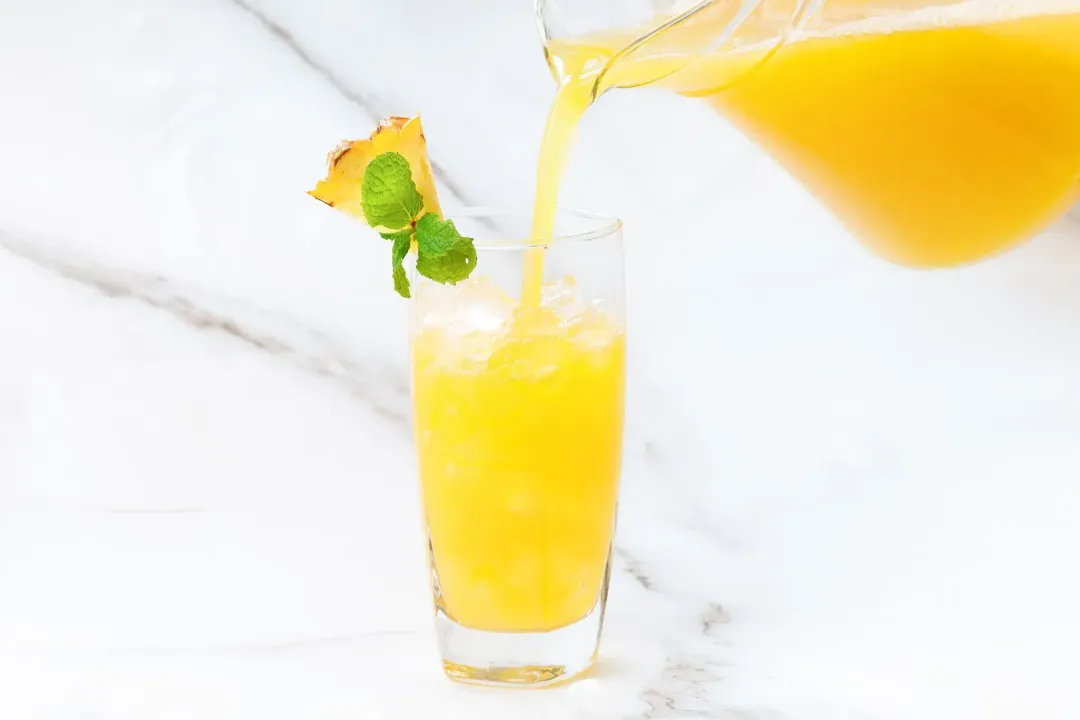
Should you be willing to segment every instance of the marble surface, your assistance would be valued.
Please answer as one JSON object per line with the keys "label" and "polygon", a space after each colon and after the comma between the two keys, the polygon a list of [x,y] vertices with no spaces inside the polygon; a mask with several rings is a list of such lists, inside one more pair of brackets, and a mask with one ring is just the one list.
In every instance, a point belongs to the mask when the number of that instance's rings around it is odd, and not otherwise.
{"label": "marble surface", "polygon": [[545,693],[490,692],[454,686],[440,676],[428,610],[408,417],[404,306],[391,295],[383,245],[304,195],[334,142],[366,133],[378,116],[422,111],[445,203],[526,204],[550,87],[527,1],[221,0],[0,0],[0,688],[3,720],[145,720],[192,718],[717,718],[729,720],[1078,718],[1080,412],[1080,234],[1074,221],[998,261],[951,273],[911,273],[870,258],[807,195],[706,109],[690,101],[639,90],[608,96],[585,121],[564,201],[626,218],[632,329],[626,467],[615,579],[601,661],[593,678]]}

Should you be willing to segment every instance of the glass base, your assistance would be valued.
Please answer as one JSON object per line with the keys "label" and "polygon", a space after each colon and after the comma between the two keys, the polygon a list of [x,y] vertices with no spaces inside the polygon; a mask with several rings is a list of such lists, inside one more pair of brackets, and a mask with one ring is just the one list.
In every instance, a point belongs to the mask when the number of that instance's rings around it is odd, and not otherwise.
{"label": "glass base", "polygon": [[607,591],[607,579],[597,603],[587,616],[573,624],[545,632],[493,632],[470,629],[460,625],[438,608],[436,612],[436,630],[445,673],[453,680],[470,684],[501,687],[542,687],[561,683],[580,676],[592,666],[596,658],[603,622]]}

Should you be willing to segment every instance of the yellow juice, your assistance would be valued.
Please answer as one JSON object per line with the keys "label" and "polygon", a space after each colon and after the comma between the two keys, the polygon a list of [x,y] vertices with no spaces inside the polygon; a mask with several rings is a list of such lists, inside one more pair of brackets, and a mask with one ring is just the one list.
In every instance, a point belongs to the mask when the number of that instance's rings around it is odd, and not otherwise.
{"label": "yellow juice", "polygon": [[[817,33],[813,24],[787,38],[777,51],[748,49],[694,59],[674,53],[625,57],[611,67],[601,83],[626,87],[654,82],[683,93],[704,98],[795,176],[858,237],[877,253],[896,262],[921,267],[951,266],[983,258],[1032,236],[1065,212],[1080,195],[1080,3],[1055,0],[1012,2],[973,0],[946,8],[837,23]],[[556,104],[582,105],[582,93],[564,89],[595,83],[599,69],[627,42],[626,34],[555,42],[547,50],[563,89]],[[549,129],[543,156],[562,157],[570,132],[562,128]],[[542,162],[538,198],[555,196],[558,179]],[[678,36],[695,43],[701,34],[716,31],[705,19]],[[860,1],[833,2],[848,17],[857,17]],[[575,110],[553,110],[551,117],[581,115]]]}
{"label": "yellow juice", "polygon": [[457,335],[450,325],[431,324],[414,334],[412,349],[415,428],[423,498],[439,607],[454,620],[471,629],[509,632],[553,630],[583,619],[599,601],[614,528],[623,423],[625,340],[620,324],[593,310],[566,324],[542,306],[517,309],[510,323]]}

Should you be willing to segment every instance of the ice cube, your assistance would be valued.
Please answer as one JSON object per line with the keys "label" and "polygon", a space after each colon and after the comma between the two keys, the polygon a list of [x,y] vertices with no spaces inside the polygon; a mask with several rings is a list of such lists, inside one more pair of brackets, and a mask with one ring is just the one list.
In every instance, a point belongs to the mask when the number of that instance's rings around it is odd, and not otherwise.
{"label": "ice cube", "polygon": [[567,275],[554,282],[546,284],[542,289],[541,302],[542,307],[552,312],[562,321],[569,321],[587,311],[589,306],[583,298],[575,278],[571,275]]}
{"label": "ice cube", "polygon": [[424,339],[432,351],[431,361],[434,367],[468,373],[476,372],[482,369],[508,331],[516,305],[515,300],[488,277],[476,277],[452,287],[425,281],[420,282],[413,300],[413,332]]}
{"label": "ice cube", "polygon": [[483,276],[470,279],[455,286],[443,285],[431,282],[421,282],[416,294],[414,311],[420,327],[436,327],[448,333],[462,335],[476,332],[493,333],[507,326],[514,312],[515,300],[492,280]]}

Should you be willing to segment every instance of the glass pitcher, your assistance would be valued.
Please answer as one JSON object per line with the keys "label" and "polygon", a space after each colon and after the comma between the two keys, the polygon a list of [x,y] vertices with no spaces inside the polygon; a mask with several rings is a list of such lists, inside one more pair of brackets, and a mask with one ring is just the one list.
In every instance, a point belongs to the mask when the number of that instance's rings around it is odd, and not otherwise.
{"label": "glass pitcher", "polygon": [[561,85],[587,86],[593,100],[609,89],[654,85],[706,100],[795,176],[862,241],[887,259],[915,267],[951,267],[991,255],[1035,235],[1063,216],[1080,195],[1080,0],[706,0],[692,3],[680,0],[536,0],[548,64]]}

